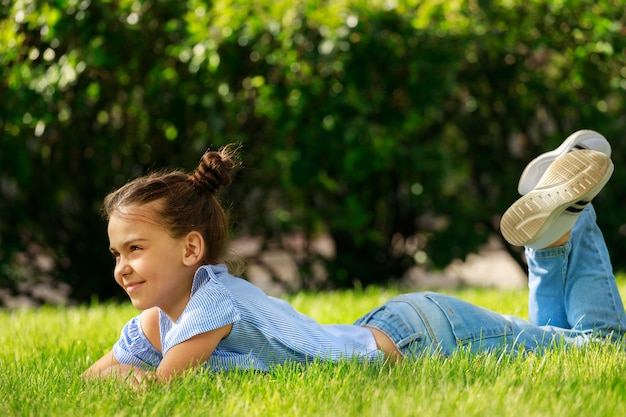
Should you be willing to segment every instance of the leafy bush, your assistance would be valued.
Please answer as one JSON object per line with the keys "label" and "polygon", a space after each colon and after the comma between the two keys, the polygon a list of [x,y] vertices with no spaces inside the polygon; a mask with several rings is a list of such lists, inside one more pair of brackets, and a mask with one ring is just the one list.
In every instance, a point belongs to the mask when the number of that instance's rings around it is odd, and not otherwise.
{"label": "leafy bush", "polygon": [[[105,298],[117,294],[110,272],[105,227],[99,216],[100,201],[109,190],[148,170],[170,165],[192,170],[204,149],[235,141],[242,142],[246,167],[224,199],[232,206],[237,231],[275,237],[295,230],[309,237],[328,232],[337,244],[337,256],[327,264],[335,285],[379,282],[398,275],[415,263],[437,268],[470,252],[498,232],[499,215],[516,196],[515,188],[520,170],[535,154],[556,146],[566,135],[580,128],[593,128],[605,134],[613,144],[617,173],[597,201],[602,206],[600,220],[611,248],[617,253],[623,246],[624,222],[618,208],[626,192],[619,185],[626,175],[621,169],[626,81],[623,58],[625,46],[623,12],[610,1],[419,1],[382,2],[333,0],[323,2],[237,1],[32,1],[1,1],[0,40],[0,253],[2,278],[14,280],[27,273],[51,275],[71,283],[76,299],[86,299],[96,292]],[[624,269],[624,260],[615,259],[616,268]],[[508,248],[521,260],[520,249]],[[34,257],[52,262],[29,262]]]}

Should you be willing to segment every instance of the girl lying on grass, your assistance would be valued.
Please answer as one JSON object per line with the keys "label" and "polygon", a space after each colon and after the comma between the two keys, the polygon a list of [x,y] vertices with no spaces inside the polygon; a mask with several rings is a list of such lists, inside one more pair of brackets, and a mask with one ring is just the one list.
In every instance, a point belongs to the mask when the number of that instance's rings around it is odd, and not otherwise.
{"label": "girl lying on grass", "polygon": [[305,363],[314,360],[340,361],[353,358],[361,361],[414,360],[425,354],[449,355],[460,348],[479,353],[500,350],[511,352],[536,351],[554,346],[557,342],[578,345],[594,339],[620,339],[626,328],[626,319],[607,250],[590,202],[614,172],[607,140],[596,132],[585,130],[574,133],[556,150],[543,154],[529,164],[520,178],[519,191],[524,195],[504,213],[501,224],[502,234],[513,245],[524,245],[529,266],[529,321],[498,314],[450,296],[429,292],[408,294],[395,297],[350,325],[322,325],[293,309],[286,301],[270,297],[249,282],[231,275],[222,262],[227,243],[228,223],[222,207],[214,195],[220,187],[230,184],[235,155],[231,147],[205,153],[196,171],[190,175],[180,171],[153,173],[132,181],[106,197],[104,203],[111,252],[115,259],[114,278],[127,292],[134,306],[143,312],[126,324],[113,348],[86,371],[85,378],[125,377],[137,385],[145,378],[165,381],[198,366],[216,370],[243,369],[264,370],[291,361]]}

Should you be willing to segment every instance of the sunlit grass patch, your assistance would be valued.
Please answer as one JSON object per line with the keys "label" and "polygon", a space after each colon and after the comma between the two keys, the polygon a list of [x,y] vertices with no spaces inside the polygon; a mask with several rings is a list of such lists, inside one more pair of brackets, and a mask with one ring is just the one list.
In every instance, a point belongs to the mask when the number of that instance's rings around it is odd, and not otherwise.
{"label": "sunlit grass patch", "polygon": [[[426,415],[449,416],[535,416],[580,415],[609,416],[626,415],[626,378],[626,354],[621,347],[604,344],[594,344],[581,349],[557,349],[541,355],[472,355],[462,352],[449,358],[430,357],[396,364],[364,364],[349,360],[336,365],[318,362],[305,366],[293,364],[275,368],[268,373],[238,371],[225,373],[195,372],[165,386],[150,386],[138,392],[115,380],[85,384],[79,376],[89,364],[111,348],[125,322],[138,312],[129,304],[119,305],[105,303],[89,306],[0,312],[0,416],[127,416],[145,415],[190,416],[225,415],[266,416],[417,416]],[[365,290],[322,293],[300,293],[286,298],[300,311],[324,323],[350,323],[387,299],[400,293],[398,289],[369,288]],[[526,290],[495,290],[468,288],[450,293],[473,303],[504,313],[526,317]],[[624,292],[624,280],[620,279],[620,289]]]}

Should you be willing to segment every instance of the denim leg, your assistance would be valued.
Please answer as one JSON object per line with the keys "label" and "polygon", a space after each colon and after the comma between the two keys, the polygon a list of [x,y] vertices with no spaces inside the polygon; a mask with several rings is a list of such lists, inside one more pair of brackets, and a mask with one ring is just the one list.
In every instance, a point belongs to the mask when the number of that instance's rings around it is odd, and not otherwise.
{"label": "denim leg", "polygon": [[538,325],[549,325],[563,328],[597,332],[601,335],[611,334],[615,337],[621,336],[626,329],[626,318],[622,301],[614,277],[608,251],[601,232],[596,223],[596,216],[593,208],[590,204],[582,213],[574,226],[570,240],[561,247],[539,250],[525,249],[529,267],[529,316],[532,323]]}
{"label": "denim leg", "polygon": [[590,204],[582,213],[574,226],[570,240],[561,247],[539,250],[525,249],[529,266],[529,321],[496,313],[450,296],[430,292],[407,294],[395,298],[358,321],[357,324],[375,327],[387,334],[405,356],[416,357],[425,354],[438,354],[449,355],[460,348],[474,352],[488,352],[496,350],[503,350],[511,352],[532,351],[553,347],[555,343],[584,344],[594,332],[598,336],[611,335],[616,339],[624,335],[626,328],[626,317],[621,297],[618,291],[604,239],[597,225],[593,208]]}
{"label": "denim leg", "polygon": [[592,330],[605,334],[612,332],[618,337],[626,331],[626,319],[623,303],[617,287],[607,247],[602,234],[596,223],[596,212],[590,205],[583,213],[576,223],[570,241],[572,245],[570,256],[569,267],[566,278],[564,303],[571,328],[582,330]]}
{"label": "denim leg", "polygon": [[551,348],[560,343],[572,343],[581,344],[585,342],[586,336],[581,332],[562,329],[551,326],[537,326],[520,318],[500,314],[453,297],[435,293],[429,293],[426,297],[439,307],[448,320],[453,337],[457,347],[474,353],[500,351],[514,353],[540,351]]}
{"label": "denim leg", "polygon": [[540,327],[518,318],[502,315],[451,296],[429,292],[406,294],[396,297],[357,321],[355,324],[377,328],[389,336],[404,357],[417,358],[424,355],[438,354],[449,356],[459,349],[475,353],[499,351],[504,351],[513,353],[539,350],[553,347],[557,341],[580,343],[584,342],[584,336],[574,331],[559,329],[548,326]]}
{"label": "denim leg", "polygon": [[529,268],[528,275],[529,296],[528,305],[529,321],[537,326],[550,325],[566,329],[570,328],[564,302],[565,298],[565,284],[569,263],[569,256],[571,249],[571,244],[569,240],[562,246],[554,248],[538,250],[526,248],[526,256]]}

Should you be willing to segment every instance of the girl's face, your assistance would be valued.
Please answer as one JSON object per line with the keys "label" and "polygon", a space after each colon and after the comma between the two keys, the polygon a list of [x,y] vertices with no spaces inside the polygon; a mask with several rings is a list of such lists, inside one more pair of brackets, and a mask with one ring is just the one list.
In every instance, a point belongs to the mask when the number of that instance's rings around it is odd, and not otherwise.
{"label": "girl's face", "polygon": [[121,214],[118,210],[110,216],[108,224],[108,233],[110,244],[110,250],[115,259],[114,277],[117,283],[125,289],[135,307],[142,310],[157,306],[162,309],[173,321],[179,317],[189,300],[194,273],[199,265],[188,265],[188,250],[184,239],[174,239],[168,234],[166,229],[157,223],[152,204],[148,205],[125,207]]}

